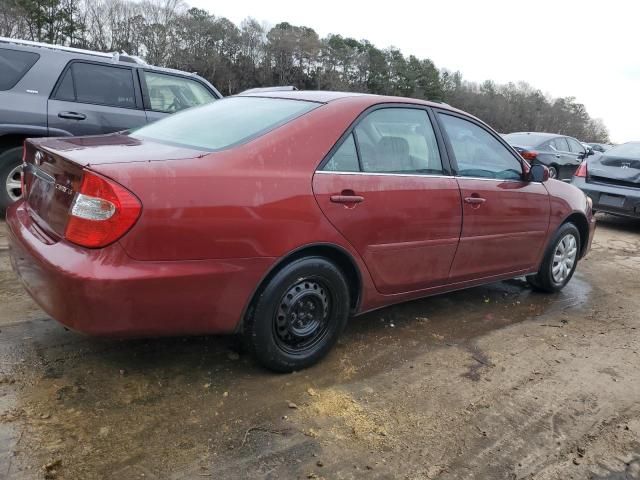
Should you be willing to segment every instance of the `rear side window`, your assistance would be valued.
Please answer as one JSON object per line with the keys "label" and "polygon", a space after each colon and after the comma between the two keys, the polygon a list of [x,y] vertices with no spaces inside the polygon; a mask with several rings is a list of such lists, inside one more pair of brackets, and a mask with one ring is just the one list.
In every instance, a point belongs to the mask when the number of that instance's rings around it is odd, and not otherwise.
{"label": "rear side window", "polygon": [[323,168],[324,171],[347,172],[359,172],[359,165],[356,147],[352,132],[335,152]]}
{"label": "rear side window", "polygon": [[4,90],[8,90],[14,87],[18,82],[38,60],[40,56],[36,53],[4,49],[0,49],[0,91]]}
{"label": "rear side window", "polygon": [[53,98],[61,100],[126,108],[136,108],[133,73],[130,68],[75,62],[66,71]]}
{"label": "rear side window", "polygon": [[173,113],[188,108],[209,103],[217,98],[200,83],[197,81],[173,75],[145,71],[144,76],[147,88],[149,99],[150,109],[154,111],[169,113]]}
{"label": "rear side window", "polygon": [[172,115],[134,131],[130,136],[137,138],[154,140],[159,142],[185,146],[206,150],[220,150],[247,141],[283,124],[319,106],[319,104],[314,102],[272,98],[246,97],[230,97]]}
{"label": "rear side window", "polygon": [[430,121],[427,112],[420,109],[398,108],[384,108],[371,112],[354,129],[360,151],[363,171],[375,173],[409,173],[442,174],[443,170],[435,135]]}
{"label": "rear side window", "polygon": [[568,152],[569,148],[566,139],[563,137],[559,137],[555,138],[550,141],[550,145],[556,150],[562,152]]}

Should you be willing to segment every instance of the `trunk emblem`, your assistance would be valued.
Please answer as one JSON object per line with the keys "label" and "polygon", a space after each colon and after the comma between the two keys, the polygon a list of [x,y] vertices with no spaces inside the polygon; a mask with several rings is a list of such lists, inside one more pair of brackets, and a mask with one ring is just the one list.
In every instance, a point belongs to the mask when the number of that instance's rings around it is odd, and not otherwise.
{"label": "trunk emblem", "polygon": [[71,195],[73,194],[73,190],[70,188],[66,186],[56,183],[55,185],[55,189],[60,191],[69,195]]}
{"label": "trunk emblem", "polygon": [[40,166],[42,163],[44,155],[41,151],[38,151],[35,153],[34,162],[36,166]]}

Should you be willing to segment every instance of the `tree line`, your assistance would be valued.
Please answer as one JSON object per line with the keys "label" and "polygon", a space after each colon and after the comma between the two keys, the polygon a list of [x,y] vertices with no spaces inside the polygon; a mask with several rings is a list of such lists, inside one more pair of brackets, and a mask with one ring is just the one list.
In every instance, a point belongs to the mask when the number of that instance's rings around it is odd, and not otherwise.
{"label": "tree line", "polygon": [[478,84],[464,80],[461,73],[440,69],[430,60],[405,55],[395,47],[382,49],[367,41],[331,34],[322,39],[312,28],[283,22],[270,27],[248,17],[238,25],[223,17],[218,17],[203,9],[191,8],[180,0],[0,0],[0,36],[25,39],[103,51],[117,51],[140,56],[151,64],[195,72],[206,78],[225,94],[234,94],[248,88],[277,85],[293,85],[301,89],[339,90],[412,97],[445,102],[479,117],[501,132],[524,131],[545,131],[573,136],[584,141],[608,142],[608,131],[602,121],[590,117],[585,107],[572,97],[552,98],[524,82],[503,84],[487,81]]}

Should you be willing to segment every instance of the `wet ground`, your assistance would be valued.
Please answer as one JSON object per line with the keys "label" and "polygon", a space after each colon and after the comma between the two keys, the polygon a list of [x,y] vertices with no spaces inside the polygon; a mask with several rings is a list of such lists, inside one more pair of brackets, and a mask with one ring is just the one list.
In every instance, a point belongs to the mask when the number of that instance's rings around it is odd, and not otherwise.
{"label": "wet ground", "polygon": [[601,216],[592,252],[567,288],[557,296],[534,293],[520,279],[396,306],[354,319],[337,347],[322,363],[306,371],[278,376],[256,367],[229,338],[211,337],[118,341],[92,340],[67,331],[43,314],[22,291],[10,269],[3,224],[0,224],[0,478],[117,479],[355,478],[458,479],[640,479],[640,222]]}

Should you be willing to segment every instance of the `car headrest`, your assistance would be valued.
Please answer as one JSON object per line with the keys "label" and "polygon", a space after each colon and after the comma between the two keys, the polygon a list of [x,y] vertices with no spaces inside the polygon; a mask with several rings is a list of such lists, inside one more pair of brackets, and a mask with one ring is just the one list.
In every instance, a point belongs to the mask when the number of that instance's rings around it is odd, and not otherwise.
{"label": "car headrest", "polygon": [[384,136],[378,143],[380,154],[385,156],[389,156],[402,159],[408,157],[410,152],[409,144],[407,140],[401,137],[391,136]]}

